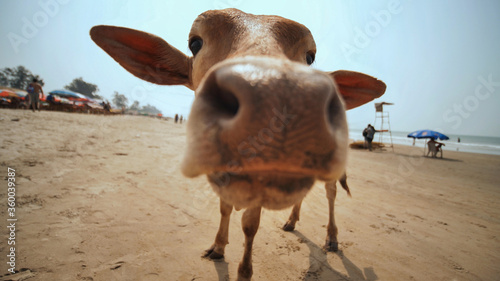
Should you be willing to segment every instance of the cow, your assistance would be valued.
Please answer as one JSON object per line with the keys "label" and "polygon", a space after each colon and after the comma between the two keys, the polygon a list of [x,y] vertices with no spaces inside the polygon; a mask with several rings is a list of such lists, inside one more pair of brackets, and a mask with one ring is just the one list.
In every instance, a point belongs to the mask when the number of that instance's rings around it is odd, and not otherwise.
{"label": "cow", "polygon": [[206,11],[196,18],[190,31],[188,45],[193,56],[188,56],[155,35],[123,27],[96,25],[89,31],[92,40],[128,71],[143,80],[162,85],[183,85],[196,92],[187,127],[187,147],[181,169],[186,177],[205,175],[220,199],[221,222],[214,243],[204,254],[211,259],[222,258],[228,239],[229,218],[233,209],[245,209],[242,216],[242,227],[245,237],[244,254],[238,268],[238,280],[250,280],[252,275],[252,244],[259,226],[262,208],[278,210],[294,206],[289,221],[284,225],[284,230],[293,230],[298,217],[301,202],[317,179],[326,182],[330,214],[326,247],[330,250],[337,250],[337,230],[333,217],[333,207],[335,196],[335,182],[345,174],[348,143],[346,111],[378,98],[385,92],[386,86],[382,81],[362,73],[344,70],[325,72],[310,67],[316,57],[316,45],[310,30],[300,23],[279,16],[249,14],[236,9]]}

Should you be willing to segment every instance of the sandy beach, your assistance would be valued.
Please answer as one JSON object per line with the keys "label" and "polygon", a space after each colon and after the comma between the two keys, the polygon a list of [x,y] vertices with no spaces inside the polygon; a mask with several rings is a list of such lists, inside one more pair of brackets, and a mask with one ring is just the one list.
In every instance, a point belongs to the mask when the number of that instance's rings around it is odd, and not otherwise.
{"label": "sandy beach", "polygon": [[[234,280],[243,251],[244,236],[241,230],[241,211],[232,213],[225,260],[216,263],[200,256],[212,244],[219,224],[219,202],[204,177],[189,180],[181,175],[179,167],[186,145],[185,124],[139,116],[107,116],[0,109],[0,160],[2,184],[0,191],[0,217],[2,221],[0,247],[0,280]],[[323,183],[318,182],[305,199],[296,231],[288,233],[280,230],[292,208],[281,211],[263,211],[260,227],[255,239],[253,255],[254,280],[499,280],[500,270],[500,156],[449,151],[444,150],[444,160],[422,157],[423,147],[397,146],[383,151],[350,150],[347,172],[352,198],[339,188],[336,204],[336,218],[339,229],[340,252],[336,253],[323,253],[328,213]],[[9,233],[7,227],[7,171],[9,167],[15,169],[16,194],[15,264],[17,275],[8,275]]]}

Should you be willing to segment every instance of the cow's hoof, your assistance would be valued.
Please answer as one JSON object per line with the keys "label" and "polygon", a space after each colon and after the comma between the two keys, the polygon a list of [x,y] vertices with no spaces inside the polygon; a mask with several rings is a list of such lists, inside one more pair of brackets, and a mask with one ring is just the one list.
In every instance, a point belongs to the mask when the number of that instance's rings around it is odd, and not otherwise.
{"label": "cow's hoof", "polygon": [[207,258],[213,260],[219,260],[224,258],[224,255],[216,252],[214,249],[215,248],[211,248],[207,250],[206,250],[203,256],[205,258]]}
{"label": "cow's hoof", "polygon": [[339,242],[326,242],[325,247],[324,245],[324,250],[326,250],[328,252],[337,252],[339,250],[338,243]]}
{"label": "cow's hoof", "polygon": [[289,231],[294,231],[295,227],[294,225],[293,225],[289,222],[287,222],[283,227],[282,229],[285,231],[291,232]]}

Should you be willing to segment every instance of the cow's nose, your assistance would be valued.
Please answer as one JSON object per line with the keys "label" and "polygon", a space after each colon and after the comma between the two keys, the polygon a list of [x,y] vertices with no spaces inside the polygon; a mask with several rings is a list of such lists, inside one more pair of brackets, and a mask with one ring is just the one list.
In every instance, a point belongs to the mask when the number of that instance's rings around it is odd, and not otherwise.
{"label": "cow's nose", "polygon": [[342,102],[337,94],[333,80],[324,73],[300,64],[277,59],[253,57],[249,58],[229,60],[213,68],[197,90],[197,96],[194,102],[188,128],[192,137],[197,141],[202,137],[213,140],[217,144],[205,156],[214,158],[213,154],[221,155],[218,161],[223,165],[230,162],[244,170],[253,171],[268,170],[306,173],[315,171],[321,174],[327,174],[333,161],[337,161],[335,153],[338,148],[346,145],[347,131],[345,120],[345,110]]}
{"label": "cow's nose", "polygon": [[208,77],[198,93],[198,100],[209,113],[211,119],[225,122],[234,121],[236,126],[250,126],[244,122],[258,123],[265,122],[259,126],[266,125],[266,117],[278,116],[277,112],[287,111],[301,118],[295,122],[307,124],[309,120],[311,125],[306,127],[322,129],[326,131],[337,129],[337,120],[344,110],[341,102],[337,94],[332,79],[325,74],[299,64],[285,63],[279,60],[262,59],[252,58],[241,62],[237,61],[216,68]]}

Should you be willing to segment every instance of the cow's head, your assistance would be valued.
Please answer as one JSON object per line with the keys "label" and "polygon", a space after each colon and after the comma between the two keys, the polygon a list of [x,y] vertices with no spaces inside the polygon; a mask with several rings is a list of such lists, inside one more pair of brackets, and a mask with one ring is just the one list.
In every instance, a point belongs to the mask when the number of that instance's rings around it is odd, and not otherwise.
{"label": "cow's head", "polygon": [[121,65],[135,76],[153,83],[165,85],[183,85],[195,91],[195,97],[188,123],[188,146],[182,168],[183,173],[189,177],[206,174],[215,190],[225,201],[239,207],[247,207],[258,204],[270,208],[280,208],[293,203],[304,196],[316,179],[335,180],[344,173],[348,143],[348,134],[345,110],[357,107],[382,95],[386,87],[384,83],[370,76],[361,73],[349,71],[322,72],[309,67],[315,60],[316,48],[314,40],[309,30],[299,23],[277,16],[251,15],[235,9],[206,11],[194,21],[189,37],[189,47],[194,56],[187,56],[160,38],[148,33],[120,27],[106,26],[97,26],[91,29],[91,38]]}

